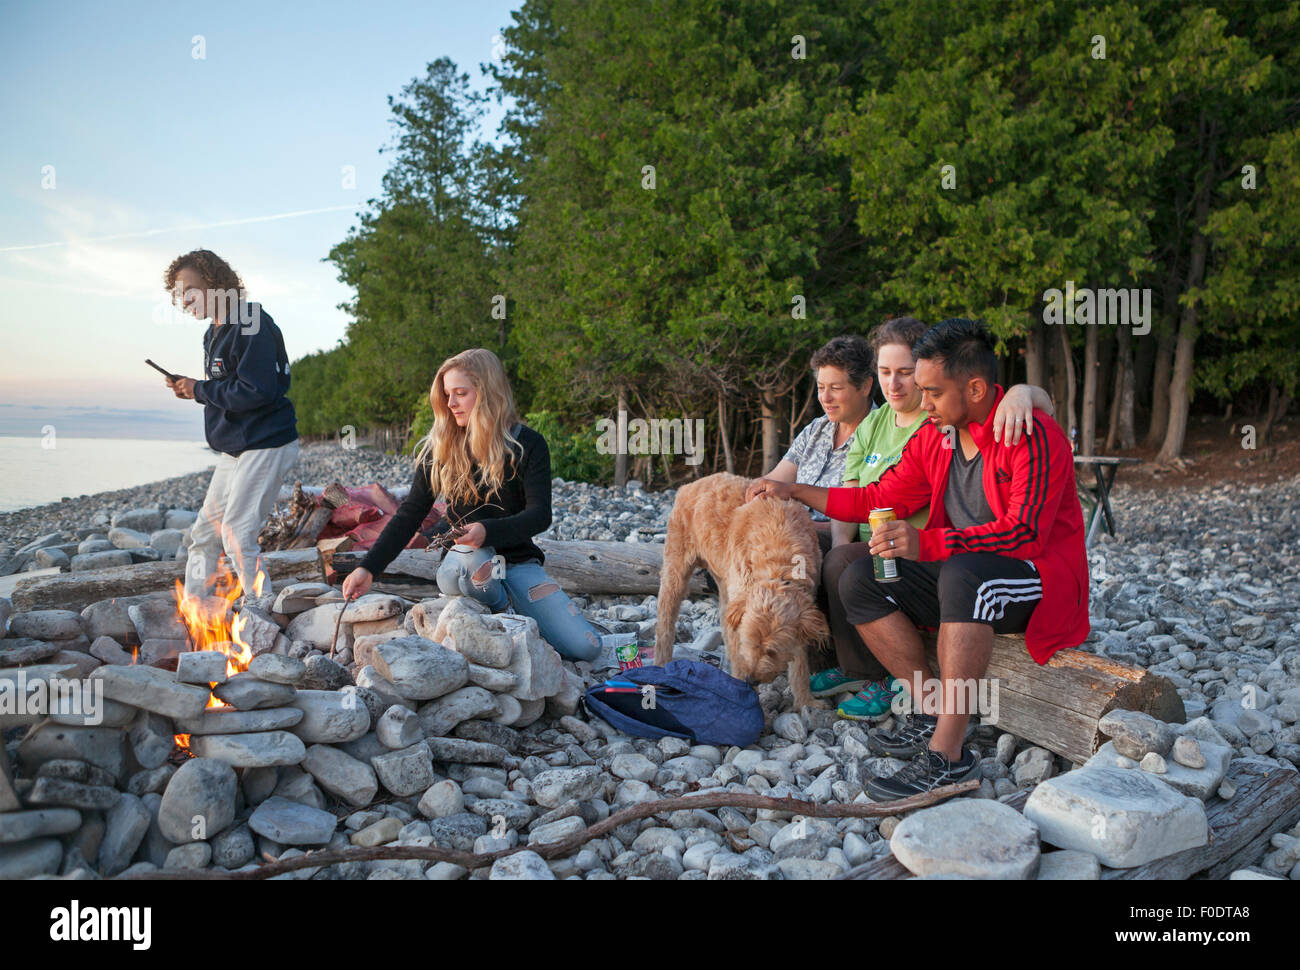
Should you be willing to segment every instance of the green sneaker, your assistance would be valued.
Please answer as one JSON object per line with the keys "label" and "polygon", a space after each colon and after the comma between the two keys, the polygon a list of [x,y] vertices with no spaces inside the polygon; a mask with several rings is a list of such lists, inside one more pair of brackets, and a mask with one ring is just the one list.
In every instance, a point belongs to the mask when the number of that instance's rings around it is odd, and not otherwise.
{"label": "green sneaker", "polygon": [[852,697],[838,707],[837,714],[847,719],[868,721],[873,723],[883,721],[891,714],[891,703],[901,686],[893,677],[883,681],[874,681],[869,683]]}
{"label": "green sneaker", "polygon": [[810,677],[810,690],[813,697],[822,697],[845,692],[856,692],[868,684],[867,680],[850,678],[840,668],[836,667],[817,672]]}

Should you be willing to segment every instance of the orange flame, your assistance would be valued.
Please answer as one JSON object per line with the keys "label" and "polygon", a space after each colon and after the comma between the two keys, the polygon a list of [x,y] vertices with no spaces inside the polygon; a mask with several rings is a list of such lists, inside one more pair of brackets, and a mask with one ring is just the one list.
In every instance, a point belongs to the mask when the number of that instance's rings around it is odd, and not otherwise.
{"label": "orange flame", "polygon": [[[240,587],[238,579],[232,572],[219,572],[206,597],[186,596],[181,580],[175,581],[175,594],[177,609],[188,632],[191,650],[218,650],[227,656],[227,678],[247,670],[253,656],[251,647],[241,636],[248,619],[241,614],[235,614],[232,620],[228,620],[231,605],[239,597]],[[259,597],[268,580],[259,563],[253,582],[253,595]],[[224,706],[210,693],[206,707],[210,709]],[[184,748],[179,739],[186,736],[177,735],[177,744]],[[210,688],[218,686],[214,682]]]}

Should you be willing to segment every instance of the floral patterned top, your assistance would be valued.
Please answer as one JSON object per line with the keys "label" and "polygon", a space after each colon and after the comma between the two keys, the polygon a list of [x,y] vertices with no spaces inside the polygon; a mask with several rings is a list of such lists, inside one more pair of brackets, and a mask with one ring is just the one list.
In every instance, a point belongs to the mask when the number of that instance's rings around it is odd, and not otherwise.
{"label": "floral patterned top", "polygon": [[[796,482],[822,487],[838,487],[842,485],[846,457],[853,438],[852,434],[838,447],[834,447],[836,425],[822,414],[809,423],[797,436],[784,456],[784,460],[797,464]],[[810,514],[815,521],[829,521],[828,516],[810,508]]]}

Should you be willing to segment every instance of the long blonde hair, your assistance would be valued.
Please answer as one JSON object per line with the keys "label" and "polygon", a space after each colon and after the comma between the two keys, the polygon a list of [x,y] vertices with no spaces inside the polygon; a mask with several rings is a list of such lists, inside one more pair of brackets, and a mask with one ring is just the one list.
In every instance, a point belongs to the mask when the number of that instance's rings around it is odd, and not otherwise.
{"label": "long blonde hair", "polygon": [[[431,430],[419,443],[416,459],[417,468],[428,462],[431,489],[434,495],[445,495],[450,502],[460,505],[480,502],[500,489],[506,477],[507,442],[520,444],[511,432],[513,425],[521,420],[503,365],[493,351],[474,347],[445,360],[439,368],[430,388],[430,402],[435,417]],[[476,392],[476,400],[464,429],[458,426],[447,405],[444,376],[452,368],[465,372]]]}

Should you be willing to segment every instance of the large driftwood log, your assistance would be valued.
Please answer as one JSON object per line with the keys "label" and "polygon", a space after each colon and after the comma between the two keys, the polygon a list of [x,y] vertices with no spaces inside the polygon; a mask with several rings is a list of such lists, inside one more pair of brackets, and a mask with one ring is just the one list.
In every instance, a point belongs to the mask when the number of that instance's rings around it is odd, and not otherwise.
{"label": "large driftwood log", "polygon": [[[15,610],[69,609],[80,610],[90,603],[109,598],[172,589],[177,580],[184,581],[185,560],[168,560],[39,577],[19,583],[10,597]],[[319,580],[321,576],[319,557],[316,548],[263,553],[261,557],[263,568],[269,579],[297,578],[304,580]]]}
{"label": "large driftwood log", "polygon": [[[536,542],[546,556],[545,569],[569,593],[592,595],[653,595],[658,593],[663,544],[589,541],[558,541],[541,539]],[[396,574],[434,581],[440,560],[440,552],[429,550],[403,550],[385,570],[384,575]],[[341,578],[359,566],[365,554],[361,552],[335,552],[329,564]],[[692,578],[690,593],[703,596],[706,592],[702,575]]]}
{"label": "large driftwood log", "polygon": [[[987,677],[996,685],[998,706],[997,727],[1065,757],[1076,764],[1083,764],[1108,738],[1098,728],[1099,719],[1113,709],[1142,711],[1166,722],[1181,723],[1186,720],[1182,701],[1170,680],[1145,670],[1076,649],[1059,650],[1045,665],[1039,665],[1028,655],[1022,635],[996,635]],[[932,670],[938,671],[935,634],[922,636],[928,650]]]}

